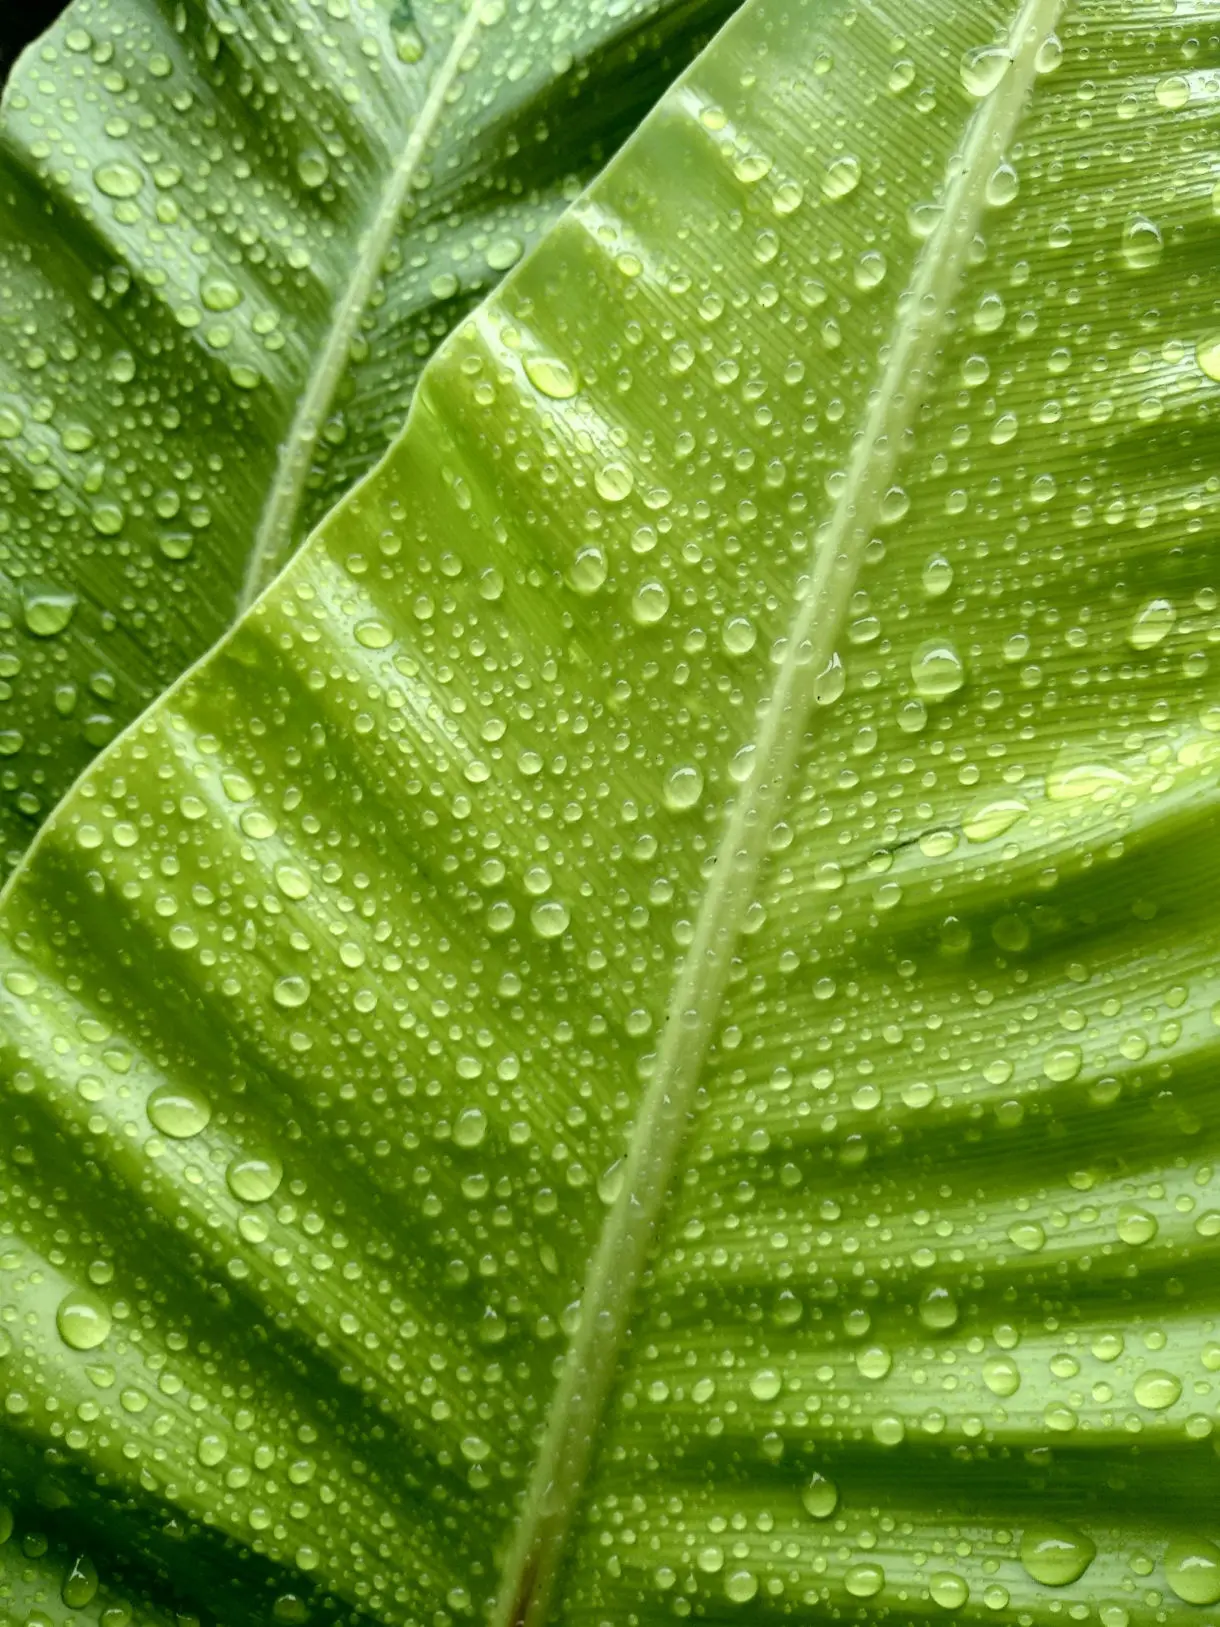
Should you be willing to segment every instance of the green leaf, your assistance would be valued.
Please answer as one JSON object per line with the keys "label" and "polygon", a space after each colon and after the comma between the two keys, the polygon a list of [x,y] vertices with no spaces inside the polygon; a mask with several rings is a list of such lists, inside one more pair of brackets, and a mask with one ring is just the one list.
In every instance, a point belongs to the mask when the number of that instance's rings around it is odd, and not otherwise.
{"label": "green leaf", "polygon": [[156,1608],[238,1621],[456,1622],[928,1619],[1185,1627],[1217,1593],[1217,912],[1216,437],[1216,30],[1150,0],[920,6],[916,27],[877,8],[752,0],[577,207],[429,363],[405,433],[222,646],[103,756],[45,828],[5,899],[4,1367],[6,1466],[21,1530],[91,1555],[108,1585]]}
{"label": "green leaf", "polygon": [[152,5],[149,0],[77,0],[44,41],[25,55],[6,93],[0,132],[0,675],[0,847],[7,872],[50,807],[99,748],[216,640],[337,498],[374,462],[400,427],[422,363],[443,336],[546,229],[726,14],[730,0],[563,0],[559,5],[503,0],[465,10],[458,0],[286,0]]}

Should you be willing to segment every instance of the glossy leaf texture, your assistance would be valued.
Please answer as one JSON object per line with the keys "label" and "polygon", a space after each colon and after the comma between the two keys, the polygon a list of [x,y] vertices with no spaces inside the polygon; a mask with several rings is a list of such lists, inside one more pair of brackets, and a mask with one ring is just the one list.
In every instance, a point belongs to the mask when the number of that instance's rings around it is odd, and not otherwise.
{"label": "glossy leaf texture", "polygon": [[228,3],[79,0],[20,64],[5,94],[0,140],[0,828],[6,873],[46,813],[98,748],[205,651],[400,428],[422,363],[448,330],[542,234],[732,8],[725,0],[497,1],[467,11],[457,0]]}
{"label": "glossy leaf texture", "polygon": [[[48,824],[6,895],[4,925],[3,1436],[17,1586],[51,1599],[80,1555],[131,1608],[234,1622],[531,1620],[549,1565],[553,1621],[936,1619],[1186,1625],[1220,1595],[1216,1476],[1217,723],[1215,98],[1220,42],[1205,13],[1147,3],[921,4],[917,25],[877,8],[751,0],[582,201],[429,363],[405,433],[216,653],[107,751]],[[603,1362],[618,1360],[592,1467],[538,1495],[530,1477]],[[668,1148],[655,1246],[630,1307],[631,1271],[602,1244],[646,1205],[656,1148]]]}

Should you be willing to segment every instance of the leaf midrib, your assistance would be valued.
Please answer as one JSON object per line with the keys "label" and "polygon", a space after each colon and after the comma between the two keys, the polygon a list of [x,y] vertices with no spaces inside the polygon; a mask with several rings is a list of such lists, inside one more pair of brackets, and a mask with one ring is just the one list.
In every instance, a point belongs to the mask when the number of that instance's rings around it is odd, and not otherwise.
{"label": "leaf midrib", "polygon": [[655,1064],[633,1131],[622,1188],[607,1217],[586,1277],[580,1316],[550,1408],[543,1440],[503,1570],[490,1627],[542,1627],[596,1449],[596,1441],[630,1322],[634,1299],[682,1146],[691,1101],[710,1042],[744,916],[752,898],[772,824],[786,791],[813,708],[817,678],[833,657],[870,536],[899,456],[901,440],[925,396],[937,363],[937,350],[984,207],[986,181],[1011,139],[1036,77],[1037,52],[1068,0],[1022,0],[1006,41],[1011,66],[1000,84],[971,113],[951,164],[943,209],[917,260],[909,285],[897,303],[894,326],[836,504],[822,531],[810,586],[796,607],[783,661],[756,730],[751,777],[730,810],[692,938],[677,978]]}
{"label": "leaf midrib", "polygon": [[278,454],[275,477],[263,508],[235,613],[235,620],[249,608],[291,556],[296,522],[321,431],[345,371],[353,339],[373,293],[401,215],[407,189],[440,120],[449,94],[484,15],[482,0],[474,0],[431,84],[400,154],[379,193],[362,232],[352,271],[333,309],[332,320]]}

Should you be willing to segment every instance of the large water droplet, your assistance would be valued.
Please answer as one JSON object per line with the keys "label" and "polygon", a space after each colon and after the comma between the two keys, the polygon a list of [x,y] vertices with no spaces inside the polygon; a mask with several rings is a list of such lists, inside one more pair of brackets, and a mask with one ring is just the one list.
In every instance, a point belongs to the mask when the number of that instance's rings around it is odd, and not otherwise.
{"label": "large water droplet", "polygon": [[1164,1562],[1166,1578],[1173,1593],[1185,1602],[1196,1605],[1210,1605],[1220,1602],[1220,1547],[1201,1536],[1173,1539],[1166,1550]]}
{"label": "large water droplet", "polygon": [[1096,1553],[1096,1546],[1090,1538],[1068,1526],[1047,1522],[1030,1526],[1023,1532],[1020,1547],[1021,1562],[1032,1579],[1047,1586],[1062,1587],[1076,1581],[1090,1565]]}
{"label": "large water droplet", "polygon": [[576,370],[560,359],[547,356],[531,356],[524,361],[524,368],[527,378],[540,393],[554,400],[565,400],[575,396],[579,388],[579,378]]}
{"label": "large water droplet", "polygon": [[207,1098],[194,1087],[168,1084],[157,1086],[149,1096],[146,1109],[149,1120],[158,1131],[173,1139],[188,1139],[200,1133],[210,1121],[213,1109]]}
{"label": "large water droplet", "polygon": [[944,638],[936,638],[921,643],[913,654],[911,660],[911,671],[917,692],[925,700],[943,700],[957,692],[965,682],[965,667],[959,654],[952,642]]}
{"label": "large water droplet", "polygon": [[72,1350],[85,1351],[97,1349],[108,1336],[112,1323],[111,1313],[103,1301],[88,1290],[74,1289],[61,1299],[56,1312],[56,1325],[61,1338]]}

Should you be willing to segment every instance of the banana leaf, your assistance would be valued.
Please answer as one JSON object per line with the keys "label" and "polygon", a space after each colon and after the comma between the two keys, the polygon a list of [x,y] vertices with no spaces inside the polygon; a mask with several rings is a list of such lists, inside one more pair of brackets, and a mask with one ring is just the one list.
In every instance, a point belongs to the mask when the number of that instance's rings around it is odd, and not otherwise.
{"label": "banana leaf", "polygon": [[442,337],[547,228],[732,7],[727,0],[493,1],[465,9],[455,0],[223,0],[76,0],[46,38],[27,52],[6,91],[0,128],[0,873],[7,873],[46,813],[100,746],[208,648],[400,428],[422,363]]}
{"label": "banana leaf", "polygon": [[3,899],[2,1465],[14,1527],[0,1562],[14,1620],[418,1623],[925,1622],[1187,1626],[1220,1600],[1216,1448],[1218,955],[1216,405],[1220,366],[1215,156],[1220,39],[1206,11],[1139,0],[887,6],[749,0],[582,200],[429,361],[403,435],[219,647],[102,755],[45,827]]}

